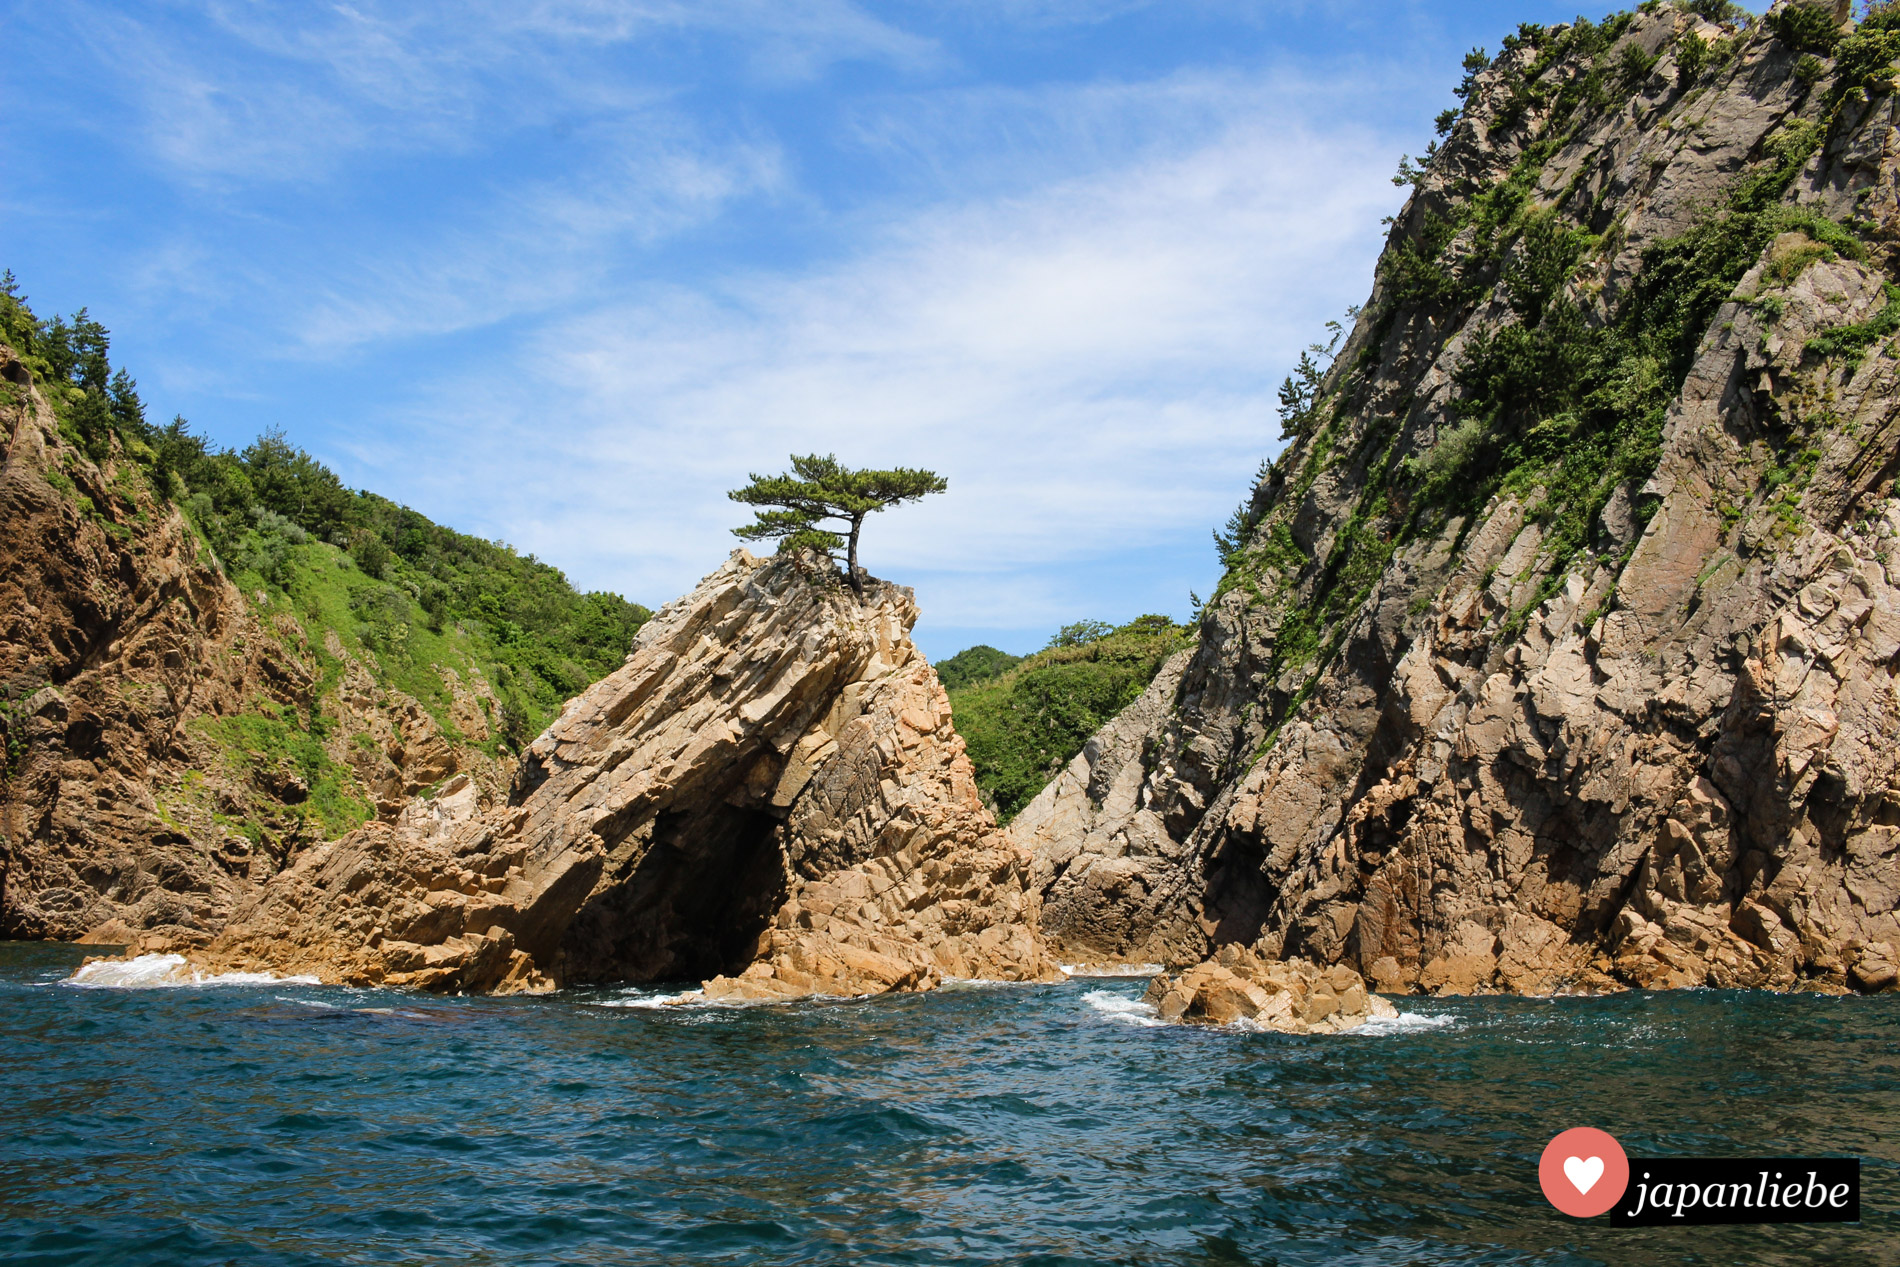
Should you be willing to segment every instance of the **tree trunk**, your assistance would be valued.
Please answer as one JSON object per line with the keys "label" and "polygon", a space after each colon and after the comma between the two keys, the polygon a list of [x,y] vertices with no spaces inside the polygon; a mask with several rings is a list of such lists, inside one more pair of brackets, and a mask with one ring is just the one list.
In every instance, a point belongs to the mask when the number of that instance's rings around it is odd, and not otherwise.
{"label": "tree trunk", "polygon": [[848,577],[853,590],[862,598],[864,591],[862,575],[858,563],[858,546],[859,534],[864,516],[860,513],[852,518],[848,539]]}

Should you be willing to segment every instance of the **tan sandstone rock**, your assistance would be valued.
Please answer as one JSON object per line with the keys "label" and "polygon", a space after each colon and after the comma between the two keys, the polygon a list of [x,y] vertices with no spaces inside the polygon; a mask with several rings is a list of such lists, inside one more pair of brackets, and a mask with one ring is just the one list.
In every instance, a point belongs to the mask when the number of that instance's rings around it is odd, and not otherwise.
{"label": "tan sandstone rock", "polygon": [[1289,1033],[1335,1033],[1355,1028],[1369,1020],[1395,1018],[1398,1012],[1388,1001],[1368,991],[1364,979],[1350,968],[1338,965],[1326,967],[1302,960],[1276,961],[1260,953],[1260,947],[1224,946],[1216,957],[1173,976],[1157,976],[1145,997],[1163,1020],[1226,1024],[1243,1020],[1258,1026]]}
{"label": "tan sandstone rock", "polygon": [[762,561],[738,550],[726,564],[644,626],[624,666],[576,698],[525,754],[508,801],[487,811],[466,777],[347,837],[315,848],[238,910],[222,937],[191,955],[200,966],[316,974],[321,980],[457,991],[541,990],[570,983],[704,979],[710,997],[765,999],[931,989],[947,976],[1050,981],[1061,975],[1037,936],[1038,900],[1025,884],[1029,863],[983,809],[938,679],[908,639],[917,612],[910,591],[875,582],[861,599],[809,557]]}

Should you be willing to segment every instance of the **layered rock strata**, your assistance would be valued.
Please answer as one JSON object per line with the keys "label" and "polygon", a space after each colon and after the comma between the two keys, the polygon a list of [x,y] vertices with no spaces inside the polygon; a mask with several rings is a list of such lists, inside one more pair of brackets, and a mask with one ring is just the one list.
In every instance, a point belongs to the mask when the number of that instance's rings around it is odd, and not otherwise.
{"label": "layered rock strata", "polygon": [[337,646],[343,681],[330,699],[318,700],[319,658],[293,613],[258,605],[233,586],[182,514],[154,492],[142,466],[116,436],[87,451],[64,431],[43,387],[10,348],[0,345],[0,700],[0,937],[134,942],[147,935],[169,940],[209,940],[241,898],[318,838],[304,809],[313,792],[303,770],[281,753],[235,765],[217,730],[226,720],[276,709],[305,719],[327,708],[329,758],[351,768],[390,814],[415,792],[460,771],[496,794],[506,785],[499,765],[468,740],[481,737],[482,681],[457,682],[456,704],[472,714],[462,737],[454,741],[407,695],[378,689],[354,658]]}
{"label": "layered rock strata", "polygon": [[1373,1019],[1396,1019],[1398,1011],[1390,1002],[1369,991],[1363,977],[1345,965],[1322,967],[1304,960],[1278,960],[1269,949],[1227,945],[1213,958],[1173,976],[1156,976],[1144,997],[1162,1020],[1229,1024],[1244,1021],[1261,1028],[1299,1034],[1330,1034],[1354,1029]]}
{"label": "layered rock strata", "polygon": [[[1717,26],[1665,5],[1619,26],[1613,44],[1565,44],[1575,31],[1529,27],[1475,77],[1457,127],[1420,179],[1389,240],[1379,284],[1247,514],[1246,532],[1179,677],[1110,726],[1012,827],[1035,854],[1049,893],[1045,929],[1068,953],[1182,961],[1256,939],[1271,954],[1351,966],[1382,990],[1546,992],[1617,984],[1872,990],[1893,988],[1900,945],[1900,354],[1889,282],[1900,222],[1900,129],[1893,83],[1778,41],[1764,28]],[[1641,475],[1603,494],[1557,484],[1563,447],[1542,471],[1532,463],[1486,504],[1434,520],[1432,472],[1457,469],[1458,447],[1500,443],[1473,367],[1547,311],[1577,312],[1574,349],[1663,289],[1680,268],[1717,276],[1725,246],[1775,222],[1789,227],[1738,263],[1688,332],[1694,346],[1661,340],[1620,349],[1635,402],[1659,380],[1674,394]],[[1550,435],[1579,425],[1574,416],[1524,416]],[[1678,388],[1664,375],[1678,345],[1689,367]]]}
{"label": "layered rock strata", "polygon": [[525,754],[509,801],[487,812],[460,786],[307,854],[236,913],[224,935],[192,957],[207,968],[271,969],[339,982],[501,993],[583,983],[706,979],[713,997],[770,998],[930,989],[949,976],[1046,981],[1060,976],[1036,935],[1039,903],[1026,884],[1028,861],[983,809],[938,679],[908,639],[917,612],[910,591],[875,582],[861,599],[809,558],[756,559],[738,550],[723,567],[644,626],[625,665],[575,699]]}

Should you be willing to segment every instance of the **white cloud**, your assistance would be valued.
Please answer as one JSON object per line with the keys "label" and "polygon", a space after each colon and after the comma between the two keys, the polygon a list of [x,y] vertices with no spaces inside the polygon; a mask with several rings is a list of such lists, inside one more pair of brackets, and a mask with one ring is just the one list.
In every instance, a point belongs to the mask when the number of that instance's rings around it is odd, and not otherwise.
{"label": "white cloud", "polygon": [[739,136],[710,142],[669,117],[651,116],[596,131],[595,159],[589,168],[495,196],[460,224],[423,223],[389,234],[339,267],[325,269],[292,325],[302,356],[324,358],[362,344],[450,333],[594,297],[617,261],[719,217],[736,200],[778,192],[785,185],[784,157],[769,140]]}
{"label": "white cloud", "polygon": [[659,601],[685,589],[736,544],[727,531],[746,516],[722,495],[753,470],[777,470],[789,452],[835,452],[851,465],[926,465],[950,477],[951,494],[892,512],[867,526],[866,562],[881,575],[929,585],[933,621],[959,626],[1015,626],[1075,610],[1059,573],[1181,539],[1205,540],[1277,433],[1272,390],[1299,348],[1367,289],[1381,214],[1396,204],[1385,147],[1354,130],[1317,131],[1303,118],[1243,118],[1193,151],[1140,159],[1040,189],[895,219],[830,264],[795,272],[753,271],[689,291],[655,287],[546,327],[521,360],[546,372],[501,397],[490,382],[414,419],[460,458],[418,476],[413,494],[428,504],[477,500],[518,546],[559,558],[579,580]]}

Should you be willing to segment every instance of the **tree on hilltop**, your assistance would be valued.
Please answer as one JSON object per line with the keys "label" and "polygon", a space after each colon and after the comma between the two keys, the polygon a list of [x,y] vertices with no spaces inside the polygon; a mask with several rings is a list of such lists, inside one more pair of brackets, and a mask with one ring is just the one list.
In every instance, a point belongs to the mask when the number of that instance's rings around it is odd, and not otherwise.
{"label": "tree on hilltop", "polygon": [[[947,480],[930,471],[918,469],[858,470],[839,465],[834,455],[791,456],[791,473],[768,477],[751,473],[748,486],[728,492],[731,500],[766,509],[756,510],[754,522],[732,531],[744,540],[778,539],[780,554],[807,547],[816,549],[830,558],[841,545],[847,548],[847,574],[854,591],[863,594],[863,574],[858,563],[858,541],[864,518],[871,513],[947,490]],[[829,523],[841,524],[841,532],[822,526]]]}

